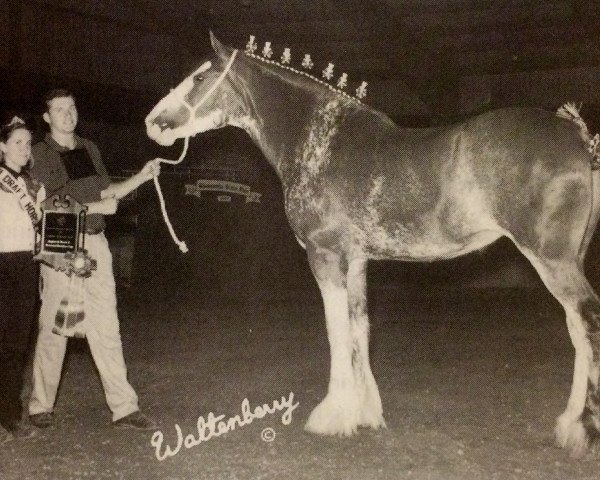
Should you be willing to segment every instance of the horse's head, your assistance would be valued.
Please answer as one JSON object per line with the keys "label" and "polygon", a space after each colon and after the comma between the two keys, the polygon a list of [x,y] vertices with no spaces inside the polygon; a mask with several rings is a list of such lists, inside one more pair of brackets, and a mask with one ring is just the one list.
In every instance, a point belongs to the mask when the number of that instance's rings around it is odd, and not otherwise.
{"label": "horse's head", "polygon": [[211,32],[211,43],[216,55],[216,60],[206,62],[185,79],[156,105],[148,115],[145,120],[148,136],[161,145],[166,146],[172,145],[176,139],[188,137],[205,131],[222,127],[227,124],[227,113],[225,109],[225,101],[230,87],[227,77],[230,69],[237,55],[237,50],[230,49],[221,44]]}

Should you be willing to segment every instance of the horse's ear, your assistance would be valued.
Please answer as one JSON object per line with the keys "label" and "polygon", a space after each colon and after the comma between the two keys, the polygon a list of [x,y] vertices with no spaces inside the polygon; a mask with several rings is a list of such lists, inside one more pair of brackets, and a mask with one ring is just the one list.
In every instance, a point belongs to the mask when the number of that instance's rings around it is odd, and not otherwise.
{"label": "horse's ear", "polygon": [[210,37],[211,45],[216,54],[220,57],[223,58],[229,57],[231,52],[230,52],[226,46],[221,43],[213,33],[214,32],[210,31]]}

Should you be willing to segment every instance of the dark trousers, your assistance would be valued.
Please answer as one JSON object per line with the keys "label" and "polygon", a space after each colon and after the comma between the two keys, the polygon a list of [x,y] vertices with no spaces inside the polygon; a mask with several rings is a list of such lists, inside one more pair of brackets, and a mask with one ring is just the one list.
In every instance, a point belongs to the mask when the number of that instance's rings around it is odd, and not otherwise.
{"label": "dark trousers", "polygon": [[8,427],[15,422],[20,420],[22,413],[22,405],[20,397],[31,329],[35,317],[37,301],[38,270],[30,252],[13,252],[9,253],[0,253],[0,425]]}

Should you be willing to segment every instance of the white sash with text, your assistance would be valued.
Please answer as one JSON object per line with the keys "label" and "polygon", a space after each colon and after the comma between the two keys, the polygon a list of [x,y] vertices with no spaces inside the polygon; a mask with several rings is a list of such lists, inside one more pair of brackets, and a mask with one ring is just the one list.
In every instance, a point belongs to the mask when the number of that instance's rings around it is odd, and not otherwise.
{"label": "white sash with text", "polygon": [[6,187],[10,192],[17,196],[20,204],[23,209],[28,215],[34,227],[35,228],[39,221],[34,202],[26,188],[22,188],[18,183],[18,181],[9,171],[2,167],[0,167],[0,183]]}

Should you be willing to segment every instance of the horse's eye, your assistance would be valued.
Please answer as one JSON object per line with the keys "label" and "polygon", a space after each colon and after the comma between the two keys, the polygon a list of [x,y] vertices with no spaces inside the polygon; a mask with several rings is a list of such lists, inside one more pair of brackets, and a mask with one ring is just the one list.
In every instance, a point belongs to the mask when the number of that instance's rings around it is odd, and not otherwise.
{"label": "horse's eye", "polygon": [[204,79],[203,75],[199,74],[195,75],[194,74],[193,80],[195,83],[199,83],[203,81]]}

